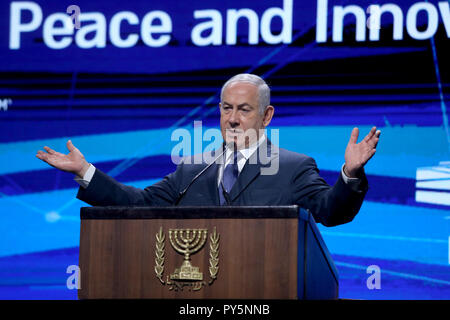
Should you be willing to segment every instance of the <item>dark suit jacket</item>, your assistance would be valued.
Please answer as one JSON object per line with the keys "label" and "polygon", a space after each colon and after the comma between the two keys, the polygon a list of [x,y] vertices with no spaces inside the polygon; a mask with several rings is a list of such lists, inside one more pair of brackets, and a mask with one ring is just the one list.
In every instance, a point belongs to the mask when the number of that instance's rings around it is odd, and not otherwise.
{"label": "dark suit jacket", "polygon": [[[230,192],[231,204],[239,206],[296,205],[310,210],[316,221],[328,226],[333,226],[351,221],[358,212],[368,188],[368,183],[364,174],[361,178],[361,182],[356,190],[345,183],[340,174],[334,186],[329,186],[319,175],[319,171],[314,160],[310,157],[283,149],[269,143],[263,144],[249,159],[240,173],[237,181]],[[142,190],[131,186],[124,185],[97,169],[87,189],[80,187],[77,198],[94,206],[170,206],[174,205],[180,193],[208,163],[192,164],[194,158],[190,157],[177,166],[176,171],[166,176],[159,182]],[[219,165],[214,163],[191,185],[178,204],[182,206],[211,206],[220,205],[217,183]],[[274,161],[278,161],[278,172],[273,175],[263,175],[261,169],[275,168]]]}

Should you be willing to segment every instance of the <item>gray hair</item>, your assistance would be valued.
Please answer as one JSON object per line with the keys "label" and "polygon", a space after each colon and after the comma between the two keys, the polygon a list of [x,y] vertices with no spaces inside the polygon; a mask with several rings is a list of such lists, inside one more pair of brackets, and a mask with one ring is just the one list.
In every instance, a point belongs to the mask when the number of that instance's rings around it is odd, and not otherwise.
{"label": "gray hair", "polygon": [[256,86],[258,90],[258,96],[259,110],[260,114],[263,114],[266,108],[266,107],[270,105],[270,89],[266,82],[260,77],[256,75],[247,73],[245,73],[236,75],[231,78],[222,86],[220,98],[222,104],[223,102],[223,96],[225,88],[229,85],[235,82],[245,82],[250,83]]}

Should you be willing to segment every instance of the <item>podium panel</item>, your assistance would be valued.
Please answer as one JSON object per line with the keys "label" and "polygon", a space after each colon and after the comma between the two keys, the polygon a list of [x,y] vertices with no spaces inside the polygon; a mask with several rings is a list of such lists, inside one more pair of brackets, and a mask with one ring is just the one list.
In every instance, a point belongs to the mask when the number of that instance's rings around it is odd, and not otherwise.
{"label": "podium panel", "polygon": [[278,207],[157,207],[89,207],[81,209],[80,262],[81,287],[78,293],[80,299],[142,298],[159,299],[328,299],[337,298],[337,273],[329,255],[311,216],[296,206]]}

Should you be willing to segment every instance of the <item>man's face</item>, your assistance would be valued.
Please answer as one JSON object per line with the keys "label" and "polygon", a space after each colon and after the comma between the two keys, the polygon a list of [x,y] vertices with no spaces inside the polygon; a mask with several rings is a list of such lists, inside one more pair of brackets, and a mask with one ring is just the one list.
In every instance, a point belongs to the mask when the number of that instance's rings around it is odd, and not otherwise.
{"label": "man's face", "polygon": [[253,84],[245,82],[234,82],[227,86],[224,91],[222,102],[220,106],[221,117],[220,121],[222,134],[223,138],[226,143],[234,142],[239,150],[256,142],[259,137],[262,133],[262,129],[268,125],[273,115],[273,106],[267,107],[263,115],[259,113],[258,88]]}

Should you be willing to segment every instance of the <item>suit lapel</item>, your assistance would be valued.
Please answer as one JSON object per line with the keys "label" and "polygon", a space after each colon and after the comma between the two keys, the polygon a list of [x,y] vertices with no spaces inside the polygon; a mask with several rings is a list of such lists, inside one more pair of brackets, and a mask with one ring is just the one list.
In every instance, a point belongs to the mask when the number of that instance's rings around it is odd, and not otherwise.
{"label": "suit lapel", "polygon": [[245,164],[236,182],[230,191],[230,196],[232,202],[247,188],[247,186],[251,183],[260,175],[262,167],[266,167],[270,166],[270,162],[278,156],[278,148],[271,144],[270,140],[267,140],[261,144],[258,148],[250,157]]}
{"label": "suit lapel", "polygon": [[[220,165],[224,163],[223,157],[219,157],[211,166],[205,173],[206,185],[208,188],[209,195],[214,205],[220,205],[220,202],[218,186],[218,177]],[[224,149],[222,144],[222,148],[212,151],[211,157],[214,158],[223,153]],[[208,187],[212,185],[214,187]]]}
{"label": "suit lapel", "polygon": [[214,205],[220,205],[220,201],[218,193],[217,183],[218,179],[218,172],[219,166],[217,163],[213,163],[210,168],[205,172],[206,186],[215,186],[211,188],[208,188],[209,195],[212,200]]}

